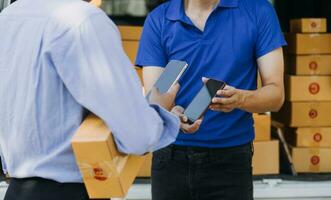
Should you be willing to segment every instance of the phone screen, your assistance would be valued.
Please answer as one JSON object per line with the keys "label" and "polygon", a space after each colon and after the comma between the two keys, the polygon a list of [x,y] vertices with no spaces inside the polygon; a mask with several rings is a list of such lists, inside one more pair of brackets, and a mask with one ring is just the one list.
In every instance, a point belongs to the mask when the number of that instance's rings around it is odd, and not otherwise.
{"label": "phone screen", "polygon": [[193,122],[199,119],[201,115],[208,107],[212,100],[212,98],[209,93],[208,89],[206,85],[204,85],[197,95],[185,110],[184,115],[188,117],[190,122]]}
{"label": "phone screen", "polygon": [[213,98],[215,97],[218,90],[224,88],[226,84],[222,81],[214,80],[213,79],[209,79],[207,83],[203,85],[201,89],[192,101],[188,106],[184,112],[184,115],[188,117],[189,123],[193,123],[201,117],[208,108],[208,107],[211,103]]}

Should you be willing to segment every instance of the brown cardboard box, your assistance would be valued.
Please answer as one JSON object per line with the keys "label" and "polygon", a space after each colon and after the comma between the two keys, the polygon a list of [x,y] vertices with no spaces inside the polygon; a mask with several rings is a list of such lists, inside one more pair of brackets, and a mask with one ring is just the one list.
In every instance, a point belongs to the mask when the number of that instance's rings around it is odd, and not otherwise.
{"label": "brown cardboard box", "polygon": [[331,148],[292,148],[292,153],[293,163],[295,168],[297,172],[302,173],[308,172],[310,173],[314,173],[331,172]]}
{"label": "brown cardboard box", "polygon": [[271,119],[270,115],[262,114],[254,114],[253,116],[254,120],[255,136],[255,141],[266,141],[271,140]]}
{"label": "brown cardboard box", "polygon": [[326,18],[304,18],[302,19],[296,19],[290,20],[290,32],[297,33],[322,33],[327,32],[327,22]]}
{"label": "brown cardboard box", "polygon": [[152,155],[150,152],[146,158],[146,159],[138,174],[138,177],[151,177],[151,173],[152,159]]}
{"label": "brown cardboard box", "polygon": [[139,41],[142,33],[142,27],[136,26],[119,26],[119,30],[122,38],[123,46],[123,47],[125,51],[128,55],[132,63],[136,62],[135,61],[139,45]]}
{"label": "brown cardboard box", "polygon": [[312,128],[307,128],[287,129],[286,132],[285,136],[288,142],[292,145],[296,147],[331,147],[331,127],[320,127]]}
{"label": "brown cardboard box", "polygon": [[137,174],[145,160],[145,156],[124,155],[118,152],[110,131],[102,121],[96,117],[91,115],[86,118],[75,134],[72,140],[72,145],[75,156],[90,198],[110,198],[116,197],[124,198],[137,175]]}
{"label": "brown cardboard box", "polygon": [[140,40],[140,38],[142,33],[142,29],[144,29],[140,26],[120,26],[118,27],[122,38],[122,40],[127,41],[136,41]]}
{"label": "brown cardboard box", "polygon": [[288,73],[295,75],[331,75],[331,55],[304,55],[300,56],[288,55],[287,60],[287,65],[286,69]]}
{"label": "brown cardboard box", "polygon": [[331,76],[286,76],[285,78],[286,96],[287,101],[330,101],[331,99]]}
{"label": "brown cardboard box", "polygon": [[291,127],[312,127],[331,126],[331,119],[330,115],[331,111],[331,102],[285,102],[284,106],[282,107],[280,111],[276,113],[272,113],[272,119],[279,122],[283,123]]}
{"label": "brown cardboard box", "polygon": [[299,34],[289,33],[285,35],[285,36],[288,43],[287,50],[290,54],[296,54],[300,55],[311,54],[331,54],[331,34],[327,33],[321,34]]}
{"label": "brown cardboard box", "polygon": [[127,41],[126,40],[122,41],[122,42],[124,50],[128,56],[132,63],[135,63],[136,56],[138,51],[139,43],[139,41]]}
{"label": "brown cardboard box", "polygon": [[279,174],[279,141],[277,140],[271,140],[273,141],[255,142],[254,141],[254,146],[253,167],[253,174],[256,175],[277,174]]}

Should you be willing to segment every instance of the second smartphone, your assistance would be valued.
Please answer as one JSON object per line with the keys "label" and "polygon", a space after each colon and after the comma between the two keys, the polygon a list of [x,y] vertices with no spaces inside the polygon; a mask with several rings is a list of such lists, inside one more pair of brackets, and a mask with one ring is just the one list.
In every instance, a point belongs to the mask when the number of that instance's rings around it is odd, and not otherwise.
{"label": "second smartphone", "polygon": [[201,89],[192,101],[188,106],[184,112],[184,115],[187,116],[189,125],[190,124],[192,124],[197,120],[202,117],[202,116],[206,111],[211,103],[212,103],[212,99],[217,95],[217,91],[222,89],[226,86],[225,82],[219,80],[209,79],[203,86]]}

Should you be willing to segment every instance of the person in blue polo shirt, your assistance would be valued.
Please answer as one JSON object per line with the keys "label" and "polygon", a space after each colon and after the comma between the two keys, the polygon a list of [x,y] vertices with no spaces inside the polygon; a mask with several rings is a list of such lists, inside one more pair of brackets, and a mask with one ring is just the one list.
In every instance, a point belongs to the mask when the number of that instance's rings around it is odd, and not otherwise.
{"label": "person in blue polo shirt", "polygon": [[[152,168],[152,194],[153,200],[188,200],[192,199],[205,200],[246,200],[253,199],[252,173],[252,161],[254,133],[254,122],[251,113],[273,111],[279,110],[284,101],[283,73],[284,69],[282,46],[286,45],[276,14],[271,4],[266,0],[171,0],[161,5],[149,14],[145,23],[138,54],[136,64],[143,67],[145,88],[149,90],[163,71],[164,66],[171,60],[182,60],[188,62],[189,67],[180,80],[181,88],[176,99],[176,104],[183,107],[180,112],[189,104],[202,86],[202,77],[224,80],[227,84],[226,89],[218,91],[219,97],[213,99],[213,103],[205,114],[199,130],[187,130],[183,128],[175,143],[154,153]],[[257,89],[257,71],[260,72],[263,88]],[[185,132],[195,132],[195,134],[185,134]]]}

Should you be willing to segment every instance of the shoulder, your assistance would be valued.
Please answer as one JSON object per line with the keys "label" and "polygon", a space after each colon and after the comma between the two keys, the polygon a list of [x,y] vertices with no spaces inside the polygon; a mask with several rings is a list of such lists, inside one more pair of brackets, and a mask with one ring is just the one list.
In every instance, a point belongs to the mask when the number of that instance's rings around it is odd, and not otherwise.
{"label": "shoulder", "polygon": [[240,5],[245,7],[256,14],[259,14],[259,12],[263,12],[273,10],[273,7],[271,3],[267,0],[240,0]]}
{"label": "shoulder", "polygon": [[80,24],[91,17],[96,14],[103,14],[102,10],[84,1],[74,1],[70,0],[65,2],[63,0],[59,0],[52,13],[50,13],[50,18],[53,22],[65,27],[69,28],[80,25]]}

